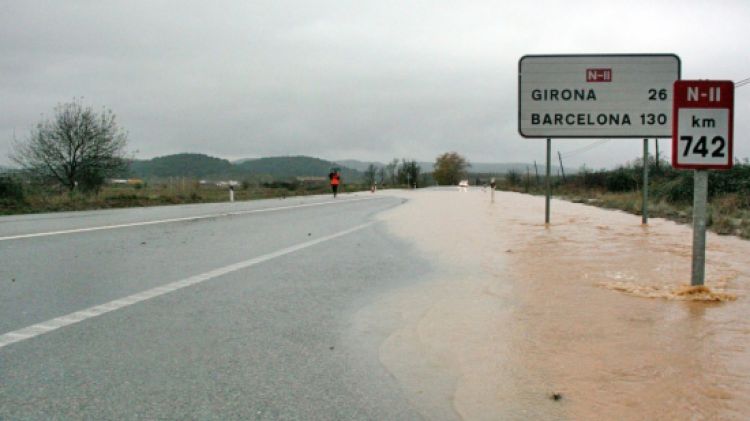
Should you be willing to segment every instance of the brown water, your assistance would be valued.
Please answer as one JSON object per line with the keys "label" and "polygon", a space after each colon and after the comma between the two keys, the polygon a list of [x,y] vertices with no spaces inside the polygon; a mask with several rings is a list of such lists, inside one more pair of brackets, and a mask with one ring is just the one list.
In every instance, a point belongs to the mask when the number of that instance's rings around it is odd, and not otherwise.
{"label": "brown water", "polygon": [[750,302],[746,296],[750,282],[750,242],[709,234],[707,256],[707,290],[687,290],[690,277],[691,229],[668,221],[652,219],[648,227],[641,226],[640,217],[556,200],[552,204],[552,225],[544,226],[544,198],[497,192],[495,205],[489,204],[489,192],[473,191],[437,191],[401,193],[413,200],[383,216],[393,233],[415,243],[426,257],[440,262],[435,279],[397,293],[362,313],[362,320],[386,314],[399,318],[401,327],[380,346],[381,361],[405,387],[416,407],[430,419],[590,419],[742,419],[750,418]]}

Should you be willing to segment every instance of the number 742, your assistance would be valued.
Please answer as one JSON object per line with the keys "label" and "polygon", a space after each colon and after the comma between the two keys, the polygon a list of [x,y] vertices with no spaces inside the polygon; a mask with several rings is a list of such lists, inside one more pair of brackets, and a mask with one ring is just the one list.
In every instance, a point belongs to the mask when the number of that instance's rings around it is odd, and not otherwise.
{"label": "number 742", "polygon": [[[685,142],[682,156],[687,156],[691,154],[698,155],[705,157],[710,153],[707,136],[701,136],[694,142],[694,136],[680,136],[680,141]],[[721,136],[714,136],[711,140],[710,145],[714,149],[711,153],[711,157],[724,158],[726,153],[724,152],[726,144],[725,139]]]}

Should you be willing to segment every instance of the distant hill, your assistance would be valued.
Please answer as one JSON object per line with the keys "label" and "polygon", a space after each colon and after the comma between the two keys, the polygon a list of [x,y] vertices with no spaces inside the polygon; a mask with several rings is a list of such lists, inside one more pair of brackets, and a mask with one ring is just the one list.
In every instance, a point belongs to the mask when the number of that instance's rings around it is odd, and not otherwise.
{"label": "distant hill", "polygon": [[362,175],[360,172],[346,166],[339,162],[333,162],[312,157],[302,156],[293,156],[289,157],[273,157],[245,160],[235,166],[238,172],[245,174],[270,175],[276,178],[285,178],[301,176],[327,176],[331,169],[335,167],[340,169],[343,179],[353,181],[361,179]]}
{"label": "distant hill", "polygon": [[363,175],[357,171],[333,162],[307,156],[275,157],[240,160],[233,164],[227,160],[202,154],[186,153],[159,157],[148,160],[138,160],[131,162],[130,173],[133,177],[146,178],[185,177],[216,180],[229,179],[242,179],[257,176],[267,175],[277,179],[287,179],[302,176],[327,176],[331,168],[340,168],[344,181],[359,181]]}
{"label": "distant hill", "polygon": [[[475,173],[507,173],[511,170],[521,172],[525,172],[528,166],[533,173],[534,169],[534,163],[471,163],[470,172]],[[543,171],[544,164],[537,163],[539,171]]]}
{"label": "distant hill", "polygon": [[[270,176],[276,179],[286,179],[304,176],[326,176],[332,167],[340,167],[344,181],[360,181],[363,177],[363,173],[371,163],[379,168],[386,164],[378,162],[372,162],[349,159],[336,161],[330,161],[307,156],[291,156],[244,159],[233,162],[203,154],[183,153],[144,160],[138,160],[131,163],[130,171],[132,176],[142,178],[186,177],[194,178],[218,180],[235,179],[244,179],[259,176]],[[479,163],[471,162],[469,174],[505,174],[512,170],[523,173],[528,169],[534,174],[534,163]],[[432,173],[434,162],[418,162],[423,173]],[[540,176],[545,172],[544,163],[537,163]],[[551,173],[556,174],[559,167],[553,165]],[[566,169],[566,173],[575,171]]]}
{"label": "distant hill", "polygon": [[232,164],[227,160],[209,156],[204,154],[184,153],[165,156],[154,158],[150,160],[138,160],[131,163],[130,170],[133,175],[142,178],[165,177],[180,177],[203,178],[212,177],[225,178],[231,174],[233,170]]}
{"label": "distant hill", "polygon": [[[534,171],[533,163],[528,164],[524,163],[479,163],[470,161],[470,166],[467,171],[471,174],[475,174],[480,173],[485,174],[489,173],[494,174],[505,174],[512,170],[520,172],[525,172],[528,165],[532,172]],[[429,173],[434,171],[434,162],[419,162],[422,172]],[[542,165],[540,165],[538,170],[543,171]]]}
{"label": "distant hill", "polygon": [[366,171],[371,164],[378,168],[383,168],[386,164],[380,162],[372,161],[363,161],[351,159],[347,159],[345,160],[341,160],[335,161],[346,167],[362,172]]}
{"label": "distant hill", "polygon": [[[512,170],[519,172],[526,172],[527,165],[532,173],[534,170],[534,163],[478,163],[470,161],[469,173],[480,173],[505,174]],[[369,162],[350,159],[337,161],[348,167],[364,172],[371,163],[379,168],[387,165],[379,162]],[[434,169],[434,162],[418,161],[422,173],[431,173]],[[544,163],[537,163],[540,174],[544,172]],[[552,166],[551,171],[555,174],[559,167]]]}

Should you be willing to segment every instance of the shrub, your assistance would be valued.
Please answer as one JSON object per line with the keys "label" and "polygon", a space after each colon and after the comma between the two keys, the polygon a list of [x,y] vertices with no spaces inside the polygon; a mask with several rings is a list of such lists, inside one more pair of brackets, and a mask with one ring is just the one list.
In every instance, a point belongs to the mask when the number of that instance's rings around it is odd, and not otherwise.
{"label": "shrub", "polygon": [[655,187],[653,192],[655,196],[663,198],[672,203],[691,203],[693,198],[693,172],[679,172],[674,178],[664,182]]}
{"label": "shrub", "polygon": [[22,184],[10,176],[0,175],[0,199],[7,201],[13,201],[20,202],[24,200],[24,190]]}
{"label": "shrub", "polygon": [[633,191],[638,189],[638,182],[634,175],[632,170],[621,167],[613,171],[606,173],[605,180],[606,187],[608,191],[617,192]]}
{"label": "shrub", "polygon": [[511,186],[515,186],[520,184],[521,182],[521,177],[519,172],[513,169],[512,169],[508,171],[506,175],[506,179]]}

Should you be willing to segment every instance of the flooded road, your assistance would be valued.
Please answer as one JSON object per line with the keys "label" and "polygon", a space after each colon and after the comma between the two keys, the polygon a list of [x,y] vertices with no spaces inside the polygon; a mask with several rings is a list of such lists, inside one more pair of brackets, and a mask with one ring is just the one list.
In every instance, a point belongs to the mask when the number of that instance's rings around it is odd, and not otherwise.
{"label": "flooded road", "polygon": [[399,193],[411,199],[406,205],[382,215],[391,232],[415,244],[426,257],[436,262],[435,278],[386,298],[361,313],[362,320],[385,316],[398,318],[401,326],[380,346],[381,361],[408,391],[415,406],[430,419],[500,420],[504,419],[747,419],[750,414],[750,304],[747,293],[750,282],[750,242],[708,234],[706,281],[711,293],[684,294],[684,287],[690,281],[691,227],[653,218],[647,227],[641,226],[640,217],[556,200],[552,202],[552,225],[544,226],[544,198],[497,192],[495,204],[489,204],[489,192],[476,191],[430,191]]}

